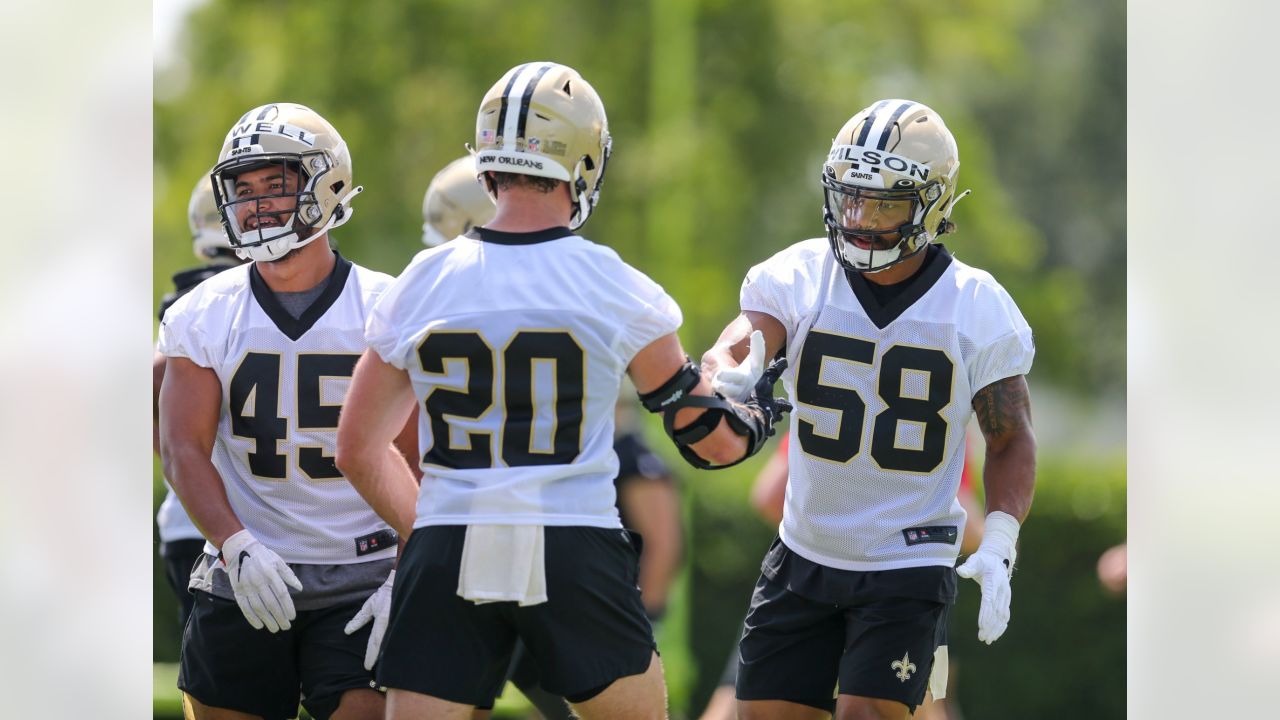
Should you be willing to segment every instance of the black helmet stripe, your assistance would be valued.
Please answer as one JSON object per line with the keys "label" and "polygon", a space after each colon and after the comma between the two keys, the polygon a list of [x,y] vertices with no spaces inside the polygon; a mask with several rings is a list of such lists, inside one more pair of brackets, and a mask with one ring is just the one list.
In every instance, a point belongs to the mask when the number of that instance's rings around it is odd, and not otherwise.
{"label": "black helmet stripe", "polygon": [[502,94],[499,114],[496,126],[496,133],[502,136],[508,109],[508,104],[511,91],[521,73],[528,64],[523,64],[516,69],[512,74]]}
{"label": "black helmet stripe", "polygon": [[526,130],[527,118],[530,110],[531,100],[535,89],[547,71],[551,69],[552,64],[544,64],[538,70],[526,87],[521,99],[521,104],[518,117],[518,122],[516,134],[516,138],[524,138],[526,134]]}
{"label": "black helmet stripe", "polygon": [[[513,75],[504,91],[498,127],[498,132],[503,138],[502,150],[515,150],[515,140],[522,132],[527,116],[527,107],[537,80],[553,65],[549,63],[528,63],[521,66]],[[511,108],[512,97],[519,97],[519,107]]]}
{"label": "black helmet stripe", "polygon": [[876,104],[870,113],[864,121],[860,132],[857,138],[852,144],[864,147],[866,142],[880,110],[884,108],[890,101],[885,100]]}
{"label": "black helmet stripe", "polygon": [[877,144],[877,149],[881,150],[885,150],[888,142],[892,135],[892,130],[896,125],[898,120],[907,110],[916,106],[916,102],[906,101],[896,108],[887,121]]}

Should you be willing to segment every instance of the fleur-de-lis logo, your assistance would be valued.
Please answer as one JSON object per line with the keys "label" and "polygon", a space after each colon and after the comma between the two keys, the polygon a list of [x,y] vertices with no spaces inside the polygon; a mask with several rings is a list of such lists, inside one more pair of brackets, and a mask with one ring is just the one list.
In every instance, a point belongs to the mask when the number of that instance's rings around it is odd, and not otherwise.
{"label": "fleur-de-lis logo", "polygon": [[909,653],[904,653],[904,657],[900,660],[896,660],[891,663],[891,669],[899,671],[895,675],[900,681],[904,682],[910,678],[917,668],[915,664],[910,662],[909,657]]}

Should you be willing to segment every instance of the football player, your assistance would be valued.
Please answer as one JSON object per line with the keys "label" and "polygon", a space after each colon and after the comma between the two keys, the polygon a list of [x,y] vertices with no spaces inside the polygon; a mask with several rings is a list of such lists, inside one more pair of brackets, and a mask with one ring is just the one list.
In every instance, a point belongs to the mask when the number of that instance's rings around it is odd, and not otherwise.
{"label": "football player", "polygon": [[211,175],[215,201],[232,248],[249,263],[217,274],[178,300],[163,318],[158,349],[168,358],[161,394],[161,448],[167,477],[209,543],[190,577],[196,603],[183,638],[179,681],[189,713],[196,718],[293,718],[300,699],[313,718],[382,718],[384,702],[369,669],[390,594],[397,537],[346,481],[334,462],[338,416],[355,363],[364,349],[363,329],[368,310],[393,279],[354,264],[331,250],[327,234],[350,219],[355,195],[349,149],[335,128],[312,109],[292,103],[273,103],[249,110],[229,130]]}
{"label": "football player", "polygon": [[[613,448],[618,457],[619,470],[614,482],[621,525],[635,531],[644,541],[640,554],[638,581],[646,613],[655,627],[665,612],[669,588],[679,569],[682,541],[682,533],[679,496],[672,473],[665,462],[651,450],[637,429],[629,411],[629,403],[619,402],[615,418],[616,432]],[[423,243],[428,247],[435,247],[491,220],[495,211],[493,201],[477,177],[474,158],[469,154],[448,164],[430,182],[423,200]],[[569,720],[571,714],[564,699],[540,688],[538,668],[522,643],[517,643],[508,678],[534,704],[545,720]]]}
{"label": "football player", "polygon": [[[733,463],[760,449],[784,405],[772,397],[769,372],[745,404],[720,399],[679,346],[680,309],[660,287],[613,252],[576,234],[596,206],[611,146],[605,111],[596,91],[573,68],[535,61],[512,68],[485,94],[477,116],[476,169],[498,205],[494,220],[438,247],[420,252],[374,308],[365,333],[370,349],[358,366],[339,431],[339,467],[401,535],[412,532],[400,561],[389,626],[378,667],[378,682],[388,687],[388,718],[467,718],[473,707],[490,702],[502,685],[516,638],[522,639],[540,670],[543,689],[568,699],[582,718],[665,718],[665,683],[637,583],[637,546],[620,522],[614,502],[617,459],[612,449],[615,404],[623,376],[630,375],[647,410],[664,413],[664,425],[688,461],[703,466]],[[421,404],[422,491],[386,447],[417,402]]]}
{"label": "football player", "polygon": [[[756,478],[751,491],[750,502],[757,513],[769,526],[776,527],[781,523],[784,511],[788,472],[789,435],[781,438],[776,449]],[[736,642],[721,675],[717,686],[699,720],[731,720],[737,717],[735,693],[738,669],[738,650]],[[982,517],[973,517],[982,511],[973,489],[966,442],[966,455],[957,496],[968,517],[960,546],[960,552],[967,555],[978,549],[982,535]],[[947,720],[951,699],[933,700],[927,694],[919,709],[913,716],[918,720]],[[954,696],[955,675],[952,671],[947,689],[947,696]],[[956,666],[955,659],[948,654],[948,665],[953,671]]]}
{"label": "football player", "polygon": [[955,228],[949,218],[957,200],[957,144],[938,113],[916,101],[880,100],[854,115],[838,132],[822,170],[827,237],[801,241],[749,270],[742,285],[739,314],[702,361],[718,389],[731,396],[750,390],[768,358],[783,352],[791,365],[782,380],[797,409],[790,430],[790,478],[779,536],[765,557],[741,641],[737,696],[742,718],[806,718],[811,717],[906,718],[921,701],[929,684],[939,699],[945,695],[945,662],[933,663],[956,592],[955,563],[966,517],[956,497],[964,460],[964,428],[974,412],[987,442],[984,476],[988,512],[983,541],[957,572],[981,583],[979,639],[990,644],[1002,635],[1009,621],[1010,583],[1019,528],[1030,508],[1034,483],[1035,446],[1026,380],[1034,354],[1031,331],[1009,294],[988,273],[958,261],[936,240]]}
{"label": "football player", "polygon": [[478,180],[473,157],[468,154],[451,162],[438,172],[430,182],[424,196],[422,210],[424,219],[422,241],[428,248],[435,247],[489,221],[493,217],[495,210],[493,201]]}
{"label": "football player", "polygon": [[[164,314],[177,299],[208,278],[242,262],[231,247],[223,228],[207,175],[203,175],[195,186],[189,199],[188,218],[196,257],[205,264],[173,274],[174,289],[163,297],[158,318],[163,320]],[[157,513],[156,520],[160,540],[159,553],[164,562],[166,578],[179,603],[179,627],[184,627],[191,611],[194,600],[187,587],[191,569],[203,551],[205,541],[166,481],[167,493]],[[159,396],[165,368],[165,356],[157,351],[153,363],[153,448],[158,456],[160,452],[159,427]]]}

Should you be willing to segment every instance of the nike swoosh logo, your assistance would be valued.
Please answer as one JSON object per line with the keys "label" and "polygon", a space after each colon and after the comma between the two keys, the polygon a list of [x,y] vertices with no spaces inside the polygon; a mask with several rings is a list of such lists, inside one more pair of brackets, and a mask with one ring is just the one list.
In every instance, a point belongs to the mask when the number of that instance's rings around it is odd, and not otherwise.
{"label": "nike swoosh logo", "polygon": [[237,561],[237,581],[241,580],[241,576],[243,565],[245,559],[251,557],[247,550],[242,550],[239,555]]}

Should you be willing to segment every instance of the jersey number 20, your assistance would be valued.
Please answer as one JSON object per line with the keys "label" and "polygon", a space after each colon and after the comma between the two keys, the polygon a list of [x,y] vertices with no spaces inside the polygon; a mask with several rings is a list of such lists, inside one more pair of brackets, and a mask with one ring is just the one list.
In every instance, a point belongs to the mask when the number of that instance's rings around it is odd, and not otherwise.
{"label": "jersey number 20", "polygon": [[[583,417],[585,362],[583,349],[568,332],[523,330],[516,333],[500,353],[504,382],[500,392],[503,412],[500,449],[501,459],[508,467],[571,463],[579,455]],[[425,397],[424,406],[431,426],[432,444],[424,453],[423,462],[451,468],[465,469],[494,467],[490,433],[476,431],[465,433],[466,443],[456,448],[450,441],[449,417],[476,420],[488,412],[495,402],[495,351],[475,331],[434,331],[426,336],[417,351],[424,374],[446,375],[445,359],[461,360],[467,365],[466,384],[463,390],[435,388]],[[534,378],[535,363],[551,363],[554,377],[552,447],[548,450],[533,449],[535,406]]]}
{"label": "jersey number 20", "polygon": [[[954,362],[940,350],[894,344],[881,356],[877,392],[887,407],[873,419],[871,456],[882,469],[922,473],[933,471],[943,461],[948,423],[940,412],[951,403]],[[818,434],[813,423],[800,419],[797,430],[801,447],[806,454],[838,463],[848,462],[860,452],[867,404],[855,389],[821,383],[823,361],[827,357],[872,368],[877,344],[866,340],[811,330],[805,341],[796,375],[795,399],[804,405],[838,411],[840,415],[837,434],[833,437]],[[919,448],[897,448],[896,435],[901,421],[922,426],[922,441]],[[927,391],[920,398],[903,393],[903,380],[905,371],[927,374]]]}

